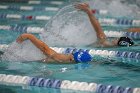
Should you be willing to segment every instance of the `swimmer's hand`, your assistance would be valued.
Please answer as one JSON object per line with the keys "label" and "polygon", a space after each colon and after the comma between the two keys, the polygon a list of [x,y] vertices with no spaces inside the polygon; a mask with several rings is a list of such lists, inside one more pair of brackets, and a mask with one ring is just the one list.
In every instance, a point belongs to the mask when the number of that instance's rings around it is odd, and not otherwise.
{"label": "swimmer's hand", "polygon": [[21,43],[25,40],[21,37],[23,36],[19,36],[16,40],[16,42],[20,44]]}
{"label": "swimmer's hand", "polygon": [[16,42],[20,44],[21,43],[25,40],[29,39],[30,38],[27,38],[31,36],[28,34],[23,34],[19,36],[16,40]]}
{"label": "swimmer's hand", "polygon": [[76,4],[75,7],[76,8],[83,11],[87,13],[87,12],[91,11],[89,5],[90,4],[84,3],[79,3],[81,4]]}

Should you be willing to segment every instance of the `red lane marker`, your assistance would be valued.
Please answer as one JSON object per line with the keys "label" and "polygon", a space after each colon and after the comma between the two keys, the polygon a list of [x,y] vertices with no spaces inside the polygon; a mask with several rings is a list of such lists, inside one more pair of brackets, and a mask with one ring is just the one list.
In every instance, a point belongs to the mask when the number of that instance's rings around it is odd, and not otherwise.
{"label": "red lane marker", "polygon": [[27,16],[26,19],[32,20],[33,18],[33,16]]}

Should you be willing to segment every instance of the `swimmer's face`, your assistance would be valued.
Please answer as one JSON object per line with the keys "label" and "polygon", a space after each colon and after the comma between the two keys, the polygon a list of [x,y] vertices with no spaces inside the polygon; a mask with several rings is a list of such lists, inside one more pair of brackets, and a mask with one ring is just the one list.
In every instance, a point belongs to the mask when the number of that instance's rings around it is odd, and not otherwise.
{"label": "swimmer's face", "polygon": [[119,38],[114,38],[116,39],[112,40],[112,44],[116,46],[118,45]]}

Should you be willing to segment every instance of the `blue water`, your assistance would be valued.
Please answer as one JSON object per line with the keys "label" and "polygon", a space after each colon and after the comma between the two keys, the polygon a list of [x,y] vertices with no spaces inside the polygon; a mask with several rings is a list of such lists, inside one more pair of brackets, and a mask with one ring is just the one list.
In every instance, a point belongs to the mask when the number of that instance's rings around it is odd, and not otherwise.
{"label": "blue water", "polygon": [[[88,64],[80,64],[82,63],[76,64],[49,64],[38,62],[13,62],[1,61],[0,64],[0,74],[10,74],[15,75],[32,76],[46,78],[50,78],[64,80],[78,81],[85,82],[94,82],[100,84],[100,83],[108,85],[120,85],[124,87],[131,87],[135,88],[136,87],[140,87],[140,82],[139,84],[140,78],[140,61],[135,59],[112,58],[110,58],[95,56],[93,61]],[[31,87],[25,87],[27,88],[12,86],[0,85],[0,93],[70,93],[74,92],[78,93],[82,93],[81,91],[63,90],[47,88]],[[44,25],[48,22],[46,21],[36,21],[24,20],[0,19],[0,25],[14,25],[19,24],[23,26],[34,26],[44,27]],[[0,38],[1,44],[4,43],[8,44],[14,41],[21,33],[15,33],[11,31],[0,30]],[[12,13],[28,15],[47,15],[52,16],[56,14],[58,12],[54,12],[34,11],[25,11],[5,10],[0,10],[0,13]],[[140,51],[140,49],[138,45],[137,47],[125,48],[112,48],[107,50],[117,50],[136,51]],[[0,3],[4,5],[28,5],[25,3]],[[119,29],[121,28],[115,27],[104,27],[104,29]],[[47,5],[33,5],[31,6],[42,7],[47,7],[45,6]],[[66,67],[67,69],[64,73],[60,70],[63,68]],[[61,6],[55,6],[56,7],[62,7],[63,5]],[[48,6],[54,6],[49,4]],[[102,49],[106,49],[108,48],[104,48]],[[135,41],[138,42],[140,41]]]}

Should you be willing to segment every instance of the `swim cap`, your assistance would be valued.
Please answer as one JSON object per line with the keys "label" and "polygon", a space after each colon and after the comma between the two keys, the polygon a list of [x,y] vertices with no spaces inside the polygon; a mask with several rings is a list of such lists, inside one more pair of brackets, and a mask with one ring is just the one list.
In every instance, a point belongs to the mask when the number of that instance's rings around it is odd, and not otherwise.
{"label": "swim cap", "polygon": [[130,46],[134,45],[134,42],[132,41],[133,40],[127,37],[120,37],[119,41],[118,42],[118,46]]}
{"label": "swim cap", "polygon": [[92,57],[88,52],[81,51],[73,53],[74,60],[77,62],[87,62],[92,61]]}

